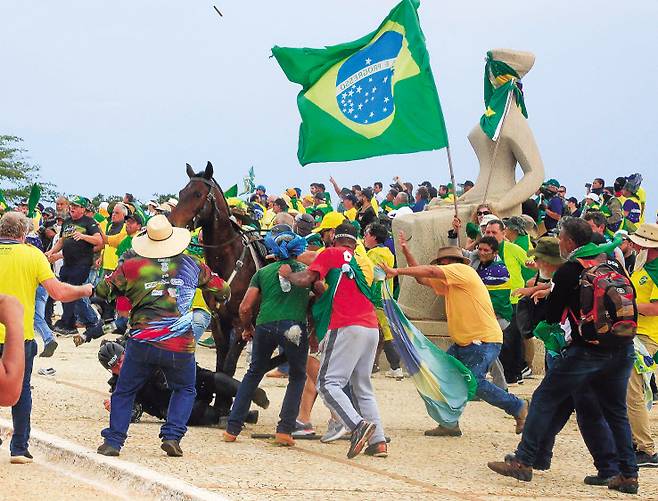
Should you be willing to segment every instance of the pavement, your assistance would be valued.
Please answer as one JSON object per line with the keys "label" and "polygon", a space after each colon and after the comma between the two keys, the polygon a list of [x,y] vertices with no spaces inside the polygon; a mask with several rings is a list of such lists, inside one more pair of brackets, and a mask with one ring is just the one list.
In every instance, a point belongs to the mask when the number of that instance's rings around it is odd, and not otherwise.
{"label": "pavement", "polygon": [[[260,421],[241,434],[236,443],[222,442],[220,429],[211,427],[191,427],[182,443],[184,458],[169,458],[159,448],[159,421],[144,414],[142,422],[131,425],[127,442],[121,454],[121,461],[154,471],[165,478],[184,483],[211,495],[241,500],[280,499],[372,499],[390,496],[397,500],[416,499],[466,500],[511,499],[589,500],[626,498],[622,494],[582,484],[584,476],[595,472],[573,418],[558,437],[551,471],[536,472],[532,483],[523,483],[497,475],[486,468],[487,461],[498,460],[515,448],[519,438],[514,432],[514,419],[484,402],[470,402],[460,423],[464,435],[458,438],[424,437],[422,431],[435,426],[410,380],[396,381],[377,374],[373,380],[386,434],[391,437],[388,458],[358,457],[352,460],[345,458],[349,442],[341,441],[330,444],[299,440],[294,448],[277,448],[265,440],[250,439],[251,432],[273,434],[286,384],[286,379],[265,379],[262,384],[271,400],[269,409],[260,411]],[[35,359],[33,427],[93,452],[102,441],[99,432],[108,424],[108,414],[101,403],[107,397],[109,373],[97,362],[98,341],[75,348],[71,339],[60,339],[60,347],[51,359]],[[63,482],[55,495],[66,493],[66,499],[92,499],[101,495],[110,500],[100,486],[68,475],[76,469],[66,462],[51,464],[36,457],[33,465],[7,465],[6,456],[0,456],[0,485],[17,485],[15,492],[29,493],[8,499],[37,499],[30,489],[48,486],[54,479]],[[640,491],[642,499],[658,499],[658,469],[642,469],[640,479]],[[312,415],[318,434],[324,433],[329,413],[318,399]],[[214,367],[214,351],[199,347],[196,357],[203,367]],[[529,397],[539,381],[538,377],[510,390],[520,396]],[[650,413],[654,435],[658,435],[658,414],[655,409]],[[55,368],[55,376],[40,376],[35,373],[41,368]],[[9,409],[0,409],[0,418],[10,418]],[[238,369],[238,378],[244,373],[244,357]],[[121,492],[111,492],[120,499]]]}

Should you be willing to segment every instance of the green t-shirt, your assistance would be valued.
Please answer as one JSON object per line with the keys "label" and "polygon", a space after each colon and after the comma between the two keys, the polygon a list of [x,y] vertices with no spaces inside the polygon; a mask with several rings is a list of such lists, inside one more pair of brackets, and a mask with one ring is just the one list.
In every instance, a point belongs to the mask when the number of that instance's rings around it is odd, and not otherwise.
{"label": "green t-shirt", "polygon": [[294,272],[305,270],[304,265],[292,259],[287,259],[270,264],[257,271],[252,278],[249,286],[259,289],[261,295],[260,308],[256,321],[256,325],[261,325],[266,323],[284,320],[289,320],[306,323],[307,310],[310,296],[308,288],[303,288],[292,285],[289,292],[283,292],[280,284],[278,272],[280,267],[284,264],[289,264]]}

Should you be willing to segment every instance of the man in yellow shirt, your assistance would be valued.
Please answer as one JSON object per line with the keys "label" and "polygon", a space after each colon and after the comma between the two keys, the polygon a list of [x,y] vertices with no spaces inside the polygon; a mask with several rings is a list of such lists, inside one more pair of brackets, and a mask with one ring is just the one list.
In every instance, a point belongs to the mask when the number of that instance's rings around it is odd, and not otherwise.
{"label": "man in yellow shirt", "polygon": [[[36,289],[40,283],[55,301],[68,302],[92,295],[92,288],[90,284],[75,286],[63,283],[55,278],[47,259],[39,249],[25,243],[26,230],[28,226],[28,219],[20,212],[7,212],[0,220],[0,294],[13,296],[19,300],[23,307],[24,350],[25,356],[24,374],[21,394],[16,404],[12,407],[13,431],[10,447],[10,463],[19,464],[33,462],[28,449],[32,400],[30,385],[33,360],[37,351],[37,346],[34,340],[34,324]],[[0,349],[4,348],[6,327],[0,323]]]}
{"label": "man in yellow shirt", "polygon": [[[638,310],[637,340],[641,342],[653,357],[658,351],[658,225],[646,223],[640,226],[636,232],[628,237],[638,252],[635,270],[631,277],[636,293],[636,299]],[[636,456],[638,467],[658,467],[658,456],[656,452],[649,419],[649,413],[646,406],[644,396],[644,377],[635,370],[631,370],[627,393],[627,410],[634,442],[637,447]]]}
{"label": "man in yellow shirt", "polygon": [[[528,409],[526,402],[494,385],[485,378],[489,368],[499,355],[503,336],[494,311],[488,291],[476,271],[468,265],[469,259],[465,258],[458,247],[443,247],[439,249],[437,258],[428,265],[419,265],[409,249],[404,235],[400,233],[399,243],[409,266],[395,269],[382,265],[388,277],[401,276],[413,276],[419,284],[432,288],[436,294],[444,296],[449,334],[454,343],[446,352],[459,360],[472,371],[477,380],[477,397],[515,417],[517,434],[522,433]],[[428,436],[461,436],[461,431],[458,425],[453,429],[440,425],[424,433]]]}

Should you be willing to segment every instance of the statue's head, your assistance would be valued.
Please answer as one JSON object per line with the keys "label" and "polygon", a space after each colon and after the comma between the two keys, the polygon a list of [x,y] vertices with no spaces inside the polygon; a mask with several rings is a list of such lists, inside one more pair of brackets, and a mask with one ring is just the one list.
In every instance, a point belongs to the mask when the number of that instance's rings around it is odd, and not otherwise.
{"label": "statue's head", "polygon": [[535,55],[529,52],[520,51],[509,49],[493,49],[487,53],[492,59],[503,62],[515,70],[518,75],[518,78],[521,79],[528,73],[533,66],[535,61]]}

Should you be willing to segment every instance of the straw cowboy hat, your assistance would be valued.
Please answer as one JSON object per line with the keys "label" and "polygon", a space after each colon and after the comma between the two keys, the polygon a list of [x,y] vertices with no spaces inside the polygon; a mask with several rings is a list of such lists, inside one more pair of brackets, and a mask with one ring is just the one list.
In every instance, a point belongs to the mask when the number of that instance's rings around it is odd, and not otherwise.
{"label": "straw cowboy hat", "polygon": [[133,238],[132,242],[132,246],[136,253],[143,257],[152,258],[162,258],[175,256],[182,253],[187,247],[191,240],[191,235],[188,229],[173,227],[165,215],[157,215],[149,219],[146,228],[146,232]]}
{"label": "straw cowboy hat", "polygon": [[634,243],[642,247],[649,248],[658,248],[658,224],[644,223],[637,229],[635,233],[628,235],[628,238]]}
{"label": "straw cowboy hat", "polygon": [[438,253],[436,258],[429,263],[432,264],[437,264],[439,260],[449,257],[458,259],[462,261],[462,263],[467,265],[470,264],[470,259],[464,256],[460,248],[455,246],[447,246],[439,248]]}

